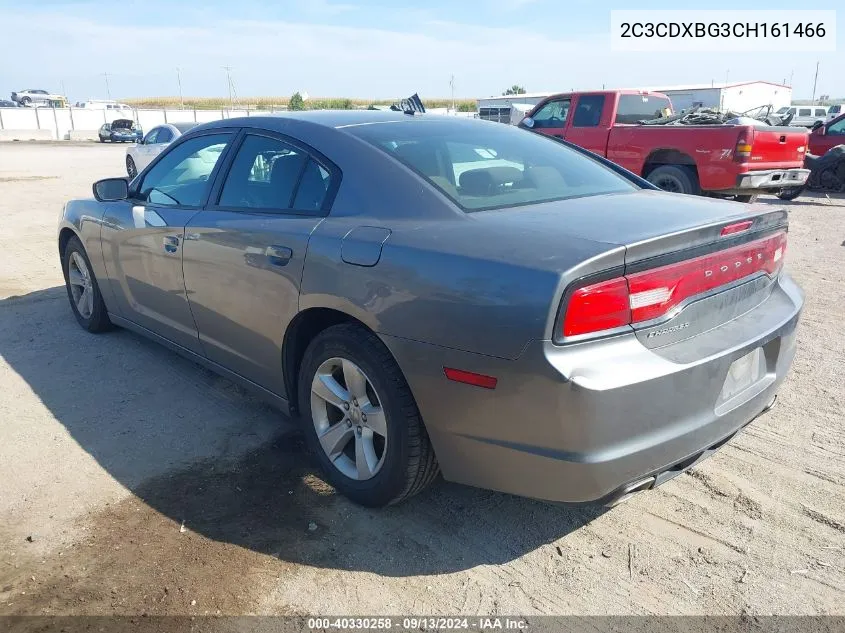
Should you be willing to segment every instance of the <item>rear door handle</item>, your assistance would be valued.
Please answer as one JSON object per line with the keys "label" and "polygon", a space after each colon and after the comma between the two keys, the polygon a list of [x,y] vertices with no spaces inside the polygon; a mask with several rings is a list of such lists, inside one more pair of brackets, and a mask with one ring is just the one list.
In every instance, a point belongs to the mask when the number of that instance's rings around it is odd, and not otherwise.
{"label": "rear door handle", "polygon": [[169,253],[174,253],[178,250],[179,242],[179,238],[176,236],[165,236],[163,239],[164,250]]}
{"label": "rear door handle", "polygon": [[270,245],[265,250],[265,254],[268,260],[272,265],[283,266],[287,264],[291,259],[293,255],[292,249],[284,246]]}

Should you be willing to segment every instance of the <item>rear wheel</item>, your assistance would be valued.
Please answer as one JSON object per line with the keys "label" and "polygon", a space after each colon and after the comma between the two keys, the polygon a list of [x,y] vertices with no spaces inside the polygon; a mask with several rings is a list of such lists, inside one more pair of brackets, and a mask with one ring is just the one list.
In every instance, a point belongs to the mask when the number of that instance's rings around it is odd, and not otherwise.
{"label": "rear wheel", "polygon": [[126,160],[126,167],[128,175],[132,178],[135,178],[137,175],[137,168],[132,157],[127,155]]}
{"label": "rear wheel", "polygon": [[89,260],[81,243],[77,237],[72,237],[67,243],[62,257],[63,271],[66,283],[66,288],[73,313],[80,325],[89,332],[96,333],[109,330],[112,326]]}
{"label": "rear wheel", "polygon": [[655,168],[647,175],[646,179],[656,186],[665,191],[677,193],[692,194],[698,194],[700,190],[697,174],[692,168],[684,165],[662,165]]}
{"label": "rear wheel", "polygon": [[305,435],[312,451],[331,484],[340,492],[354,501],[366,506],[377,507],[399,502],[419,492],[432,482],[439,471],[432,447],[410,389],[393,357],[378,337],[359,325],[343,324],[329,328],[317,336],[306,350],[299,375],[298,396]]}

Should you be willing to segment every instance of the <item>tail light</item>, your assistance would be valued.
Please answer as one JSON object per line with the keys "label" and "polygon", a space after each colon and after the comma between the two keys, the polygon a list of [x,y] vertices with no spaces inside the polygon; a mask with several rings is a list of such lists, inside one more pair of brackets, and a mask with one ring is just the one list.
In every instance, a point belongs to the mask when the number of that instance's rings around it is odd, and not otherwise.
{"label": "tail light", "polygon": [[688,300],[709,291],[762,272],[772,277],[776,276],[782,267],[788,234],[781,232],[771,236],[684,261],[583,286],[571,293],[560,321],[562,336],[568,337],[601,332],[629,325],[634,325],[671,316],[672,312]]}
{"label": "tail light", "polygon": [[749,130],[740,134],[735,148],[734,157],[737,162],[745,162],[751,159],[753,140],[753,130]]}

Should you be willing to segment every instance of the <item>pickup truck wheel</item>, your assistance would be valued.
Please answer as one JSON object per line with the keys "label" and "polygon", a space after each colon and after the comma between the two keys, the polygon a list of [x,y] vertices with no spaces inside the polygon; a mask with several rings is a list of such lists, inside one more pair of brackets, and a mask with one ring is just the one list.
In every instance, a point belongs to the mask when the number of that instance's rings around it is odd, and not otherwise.
{"label": "pickup truck wheel", "polygon": [[798,187],[787,188],[783,189],[778,192],[777,197],[782,200],[790,201],[795,199],[799,197],[804,191],[804,186]]}
{"label": "pickup truck wheel", "polygon": [[311,450],[331,483],[340,493],[365,506],[376,507],[396,503],[419,492],[434,480],[439,471],[433,449],[411,391],[397,363],[379,338],[364,328],[354,324],[341,324],[326,329],[311,342],[304,355],[298,381],[298,397],[305,436]]}
{"label": "pickup truck wheel", "polygon": [[646,179],[653,184],[665,191],[688,194],[699,194],[699,186],[697,174],[688,166],[680,165],[662,165],[655,168],[647,175]]}

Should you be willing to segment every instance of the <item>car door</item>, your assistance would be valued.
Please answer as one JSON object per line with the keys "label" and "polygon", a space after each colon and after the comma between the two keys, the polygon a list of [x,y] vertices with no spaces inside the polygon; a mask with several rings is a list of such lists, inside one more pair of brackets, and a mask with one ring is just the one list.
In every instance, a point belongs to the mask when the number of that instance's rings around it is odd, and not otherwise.
{"label": "car door", "polygon": [[271,391],[286,398],[282,376],[282,340],[288,324],[298,311],[299,287],[310,235],[327,213],[340,178],[337,168],[324,157],[294,140],[267,132],[250,131],[243,134],[219,177],[207,208],[191,218],[186,228],[183,267],[189,300],[206,356],[211,360]]}
{"label": "car door", "polygon": [[583,94],[576,97],[576,101],[573,105],[573,113],[565,133],[565,139],[577,145],[602,156],[606,155],[609,132],[609,123],[602,125],[606,103],[606,94]]}
{"label": "car door", "polygon": [[160,158],[132,187],[129,200],[109,204],[105,212],[101,233],[105,264],[120,316],[182,347],[197,353],[202,351],[187,299],[182,270],[182,250],[185,224],[205,204],[217,165],[234,133],[230,131],[213,130],[178,144]]}
{"label": "car door", "polygon": [[841,117],[813,131],[810,138],[810,152],[815,155],[823,155],[833,147],[841,144],[845,144],[845,117]]}
{"label": "car door", "polygon": [[567,96],[565,97],[555,97],[548,100],[537,109],[532,116],[533,124],[530,129],[537,132],[558,138],[563,139],[570,109],[571,98]]}
{"label": "car door", "polygon": [[154,156],[153,151],[153,147],[157,141],[157,136],[162,127],[153,127],[138,145],[130,150],[139,172],[143,170],[152,160]]}

